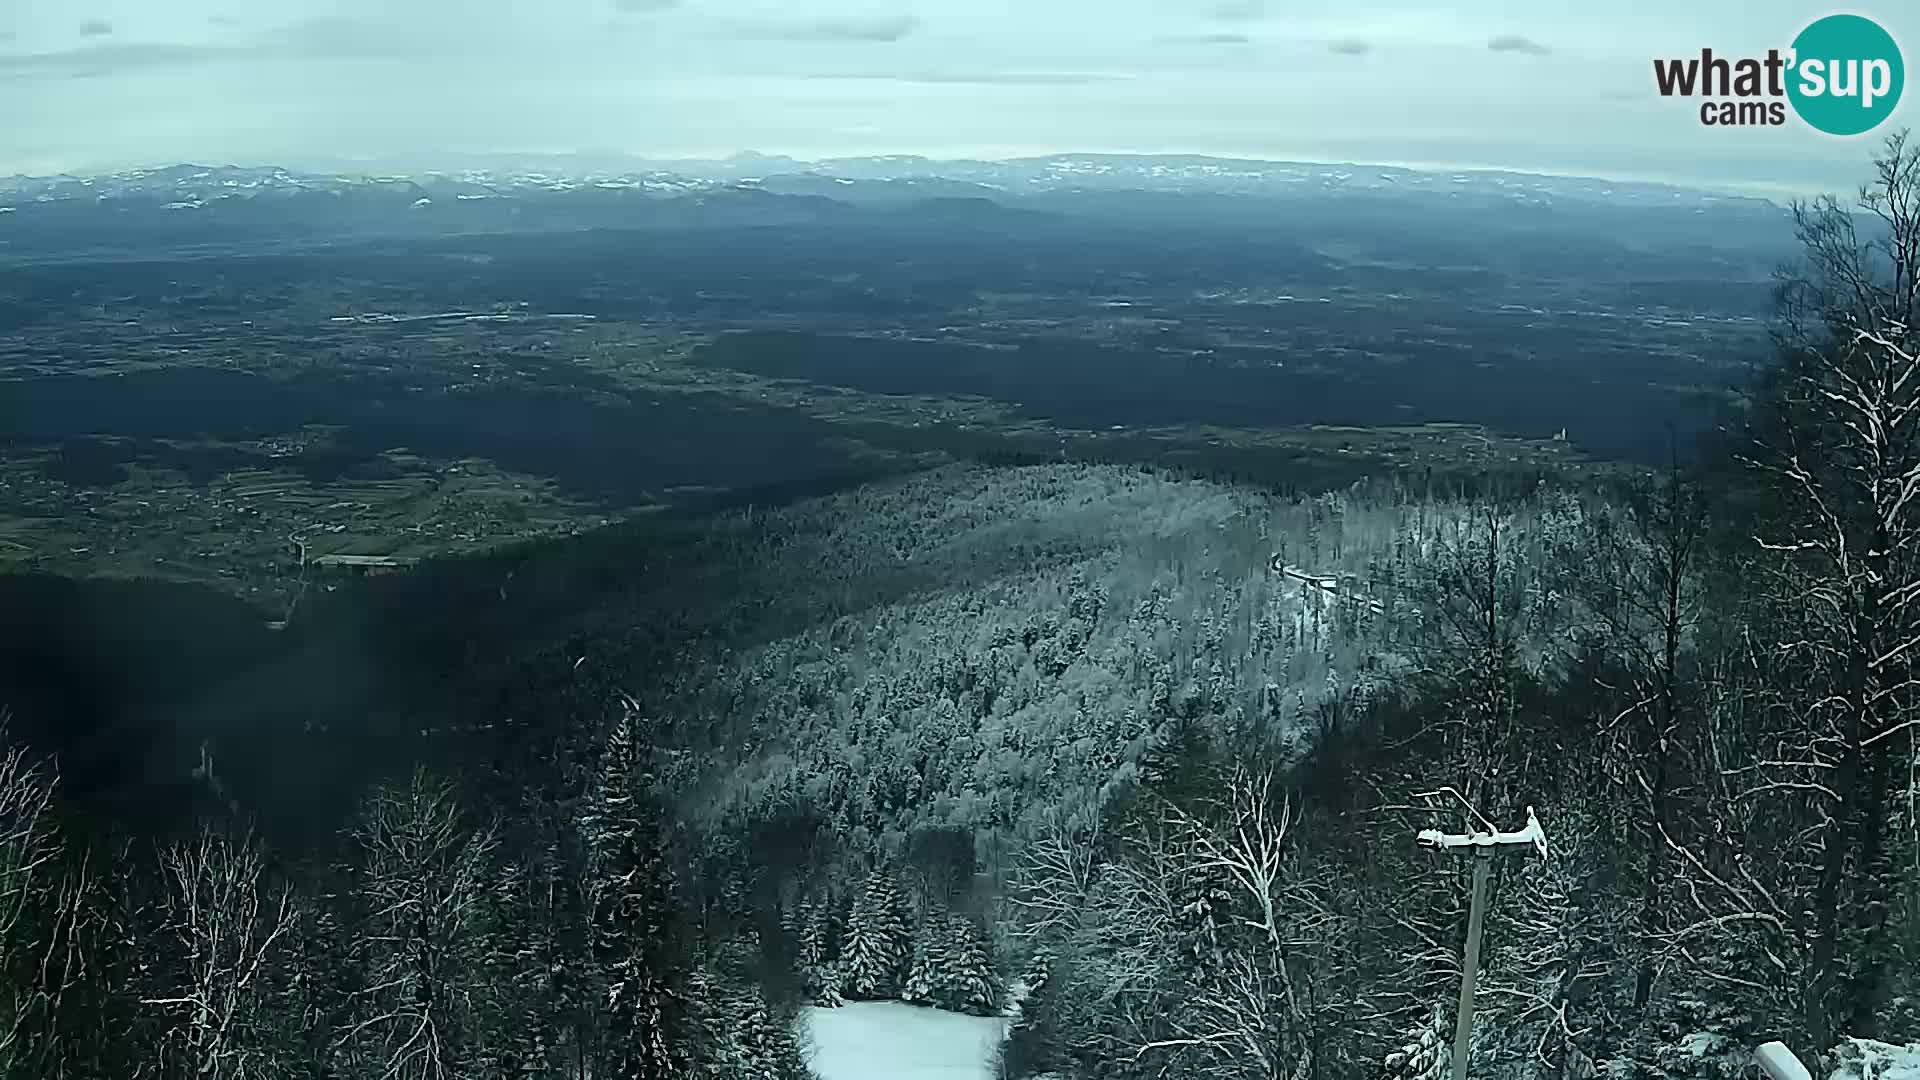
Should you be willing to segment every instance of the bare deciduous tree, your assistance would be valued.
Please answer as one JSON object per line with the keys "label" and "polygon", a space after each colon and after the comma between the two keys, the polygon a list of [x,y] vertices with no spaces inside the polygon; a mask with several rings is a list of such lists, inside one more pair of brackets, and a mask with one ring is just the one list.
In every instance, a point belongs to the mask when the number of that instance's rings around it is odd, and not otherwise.
{"label": "bare deciduous tree", "polygon": [[1875,176],[1860,188],[1851,207],[1832,195],[1794,204],[1793,213],[1804,260],[1783,268],[1777,277],[1776,300],[1781,322],[1778,336],[1788,348],[1802,348],[1825,337],[1845,336],[1855,329],[1920,324],[1920,197],[1920,149],[1910,145],[1910,133],[1903,131],[1888,137],[1873,164]]}
{"label": "bare deciduous tree", "polygon": [[[1165,801],[1122,856],[1099,868],[1091,918],[1106,965],[1100,972],[1116,1023],[1109,1028],[1107,1052],[1155,1076],[1194,1075],[1271,1079],[1310,1070],[1324,1016],[1311,991],[1320,972],[1314,969],[1339,939],[1339,921],[1322,892],[1301,876],[1292,851],[1295,813],[1272,773],[1240,768],[1222,778],[1219,794],[1189,808]],[[1220,921],[1206,925],[1198,952],[1191,951],[1195,918],[1217,909]]]}
{"label": "bare deciduous tree", "polygon": [[1776,523],[1758,542],[1768,555],[1769,597],[1785,629],[1769,660],[1791,683],[1774,747],[1732,766],[1746,776],[1748,798],[1792,801],[1808,819],[1788,860],[1805,865],[1804,894],[1790,906],[1808,911],[1802,1020],[1814,1048],[1824,1052],[1840,1033],[1875,1034],[1894,990],[1904,929],[1890,919],[1900,887],[1894,872],[1899,761],[1912,761],[1920,667],[1920,344],[1913,321],[1920,280],[1920,152],[1899,135],[1888,140],[1873,183],[1861,191],[1858,215],[1830,199],[1795,211],[1808,266],[1783,293],[1787,335],[1770,417],[1751,460],[1781,502]]}
{"label": "bare deciduous tree", "polygon": [[1695,644],[1705,612],[1705,584],[1701,566],[1709,524],[1707,502],[1699,483],[1679,466],[1677,451],[1666,473],[1638,484],[1618,510],[1597,515],[1589,533],[1566,554],[1573,586],[1592,625],[1584,640],[1605,660],[1604,672],[1620,710],[1605,719],[1600,731],[1603,770],[1613,790],[1605,805],[1637,834],[1634,897],[1628,930],[1634,971],[1631,1005],[1645,1018],[1670,925],[1668,895],[1673,874],[1667,838],[1686,814],[1686,779],[1699,770],[1690,756],[1700,724],[1699,672]]}
{"label": "bare deciduous tree", "polygon": [[380,789],[368,800],[355,833],[363,861],[360,900],[367,908],[356,946],[365,970],[365,986],[357,993],[358,1016],[344,1040],[365,1058],[380,1080],[448,1080],[466,1076],[481,1036],[477,1019],[484,1014],[486,986],[483,967],[489,942],[485,907],[496,843],[494,829],[470,826],[451,785],[417,772],[409,783]]}
{"label": "bare deciduous tree", "polygon": [[102,899],[100,865],[125,852],[113,851],[97,862],[97,852],[71,843],[55,825],[54,808],[59,776],[51,761],[37,761],[7,737],[8,712],[0,707],[0,1076],[56,1080],[91,1076],[120,1068],[125,1032],[114,1027],[104,943],[123,934]]}
{"label": "bare deciduous tree", "polygon": [[1598,983],[1609,975],[1608,937],[1602,925],[1609,905],[1592,902],[1594,868],[1598,862],[1597,827],[1575,806],[1564,804],[1550,811],[1555,826],[1546,856],[1511,866],[1505,904],[1495,926],[1479,990],[1488,1018],[1510,1042],[1505,1051],[1523,1056],[1528,1075],[1560,1078],[1586,1060],[1579,1043],[1603,1017],[1595,1014]]}
{"label": "bare deciduous tree", "polygon": [[283,1034],[272,1011],[275,969],[299,923],[291,885],[268,882],[261,848],[250,835],[226,836],[209,827],[190,840],[174,843],[161,851],[160,862],[168,890],[164,927],[172,946],[168,960],[179,963],[172,994],[142,999],[142,1004],[164,1012],[172,1021],[159,1066],[210,1080],[244,1080],[282,1075],[273,1050]]}
{"label": "bare deciduous tree", "polygon": [[53,770],[30,761],[24,750],[6,740],[6,713],[0,709],[0,955],[5,965],[0,971],[0,1076],[24,1075],[23,1065],[32,1060],[33,1043],[48,1037],[53,988],[45,986],[37,960],[56,942],[50,917],[58,914],[60,845],[50,813],[55,787]]}
{"label": "bare deciduous tree", "polygon": [[1521,804],[1512,788],[1510,745],[1517,726],[1516,685],[1521,663],[1523,598],[1514,557],[1515,524],[1498,508],[1488,504],[1476,510],[1472,524],[1458,523],[1442,541],[1423,606],[1438,635],[1426,666],[1454,707],[1443,724],[1448,777],[1458,777],[1464,799],[1486,813],[1506,819],[1520,812]]}
{"label": "bare deciduous tree", "polygon": [[1019,937],[1050,943],[1077,933],[1088,912],[1099,864],[1100,823],[1097,817],[1088,825],[1075,828],[1067,811],[1057,809],[1047,817],[1037,835],[1026,844],[1011,871],[1005,900],[1016,914],[1013,931]]}

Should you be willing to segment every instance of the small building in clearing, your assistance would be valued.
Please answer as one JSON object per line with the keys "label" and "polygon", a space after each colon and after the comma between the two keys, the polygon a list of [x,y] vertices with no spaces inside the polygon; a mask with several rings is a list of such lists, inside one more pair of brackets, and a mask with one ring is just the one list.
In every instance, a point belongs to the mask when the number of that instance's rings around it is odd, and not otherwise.
{"label": "small building in clearing", "polygon": [[311,561],[312,565],[321,569],[368,575],[391,573],[410,568],[418,561],[414,558],[397,556],[335,554],[316,556]]}

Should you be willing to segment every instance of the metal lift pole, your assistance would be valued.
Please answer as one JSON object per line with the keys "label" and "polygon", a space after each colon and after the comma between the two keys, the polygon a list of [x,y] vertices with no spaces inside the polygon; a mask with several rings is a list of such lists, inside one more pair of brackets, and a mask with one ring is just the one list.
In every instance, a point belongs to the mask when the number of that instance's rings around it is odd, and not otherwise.
{"label": "metal lift pole", "polygon": [[1466,1080],[1470,1049],[1474,1000],[1485,919],[1486,895],[1492,857],[1496,851],[1524,851],[1530,847],[1543,857],[1547,854],[1545,834],[1533,810],[1529,806],[1527,826],[1517,832],[1478,831],[1461,834],[1448,834],[1432,829],[1420,831],[1417,838],[1422,846],[1449,853],[1471,855],[1473,867],[1468,929],[1452,1059],[1451,1080]]}
{"label": "metal lift pole", "polygon": [[1467,1074],[1477,976],[1484,923],[1484,912],[1492,849],[1480,848],[1474,850],[1469,923],[1452,1056],[1452,1077],[1464,1080]]}

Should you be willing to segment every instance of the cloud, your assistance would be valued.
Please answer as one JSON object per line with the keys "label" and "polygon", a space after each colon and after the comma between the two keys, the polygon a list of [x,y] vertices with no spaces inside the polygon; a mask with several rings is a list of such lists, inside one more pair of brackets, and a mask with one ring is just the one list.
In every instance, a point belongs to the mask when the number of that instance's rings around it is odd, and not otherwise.
{"label": "cloud", "polygon": [[1161,44],[1174,45],[1244,45],[1252,43],[1252,38],[1244,34],[1227,32],[1194,34],[1168,35],[1157,39]]}
{"label": "cloud", "polygon": [[357,57],[406,55],[406,43],[395,38],[384,25],[342,17],[323,17],[290,24],[257,36],[244,45],[198,45],[140,42],[98,44],[48,52],[0,55],[0,72],[14,79],[41,77],[93,77],[165,68],[180,68],[261,57]]}
{"label": "cloud", "polygon": [[342,16],[321,16],[303,20],[276,30],[272,35],[273,42],[296,52],[326,55],[359,52],[370,46],[376,46],[384,37],[375,26],[355,19]]}
{"label": "cloud", "polygon": [[983,85],[1033,85],[1037,86],[1080,85],[1121,81],[1133,78],[1129,75],[1106,73],[1059,72],[894,73],[851,72],[808,75],[810,80],[874,80],[929,84]]}
{"label": "cloud", "polygon": [[152,43],[128,43],[37,53],[0,55],[0,71],[19,77],[46,75],[77,77],[93,77],[135,70],[193,65],[230,54],[235,51],[201,46]]}
{"label": "cloud", "polygon": [[1487,49],[1497,52],[1512,52],[1538,56],[1550,54],[1551,48],[1524,36],[1509,34],[1494,37],[1487,42]]}
{"label": "cloud", "polygon": [[638,14],[656,12],[671,9],[679,6],[680,0],[613,0],[613,7],[620,12],[631,14]]}
{"label": "cloud", "polygon": [[1346,38],[1333,41],[1328,44],[1328,50],[1339,55],[1357,56],[1364,55],[1371,51],[1371,44],[1364,40],[1356,38]]}
{"label": "cloud", "polygon": [[112,24],[105,20],[96,18],[83,21],[79,26],[79,34],[83,37],[89,37],[104,36],[112,34],[113,30]]}
{"label": "cloud", "polygon": [[277,28],[262,36],[250,51],[267,55],[332,58],[345,57],[389,57],[419,55],[419,31],[399,23],[390,23],[343,16],[320,16],[306,19]]}
{"label": "cloud", "polygon": [[1268,8],[1267,0],[1216,0],[1207,10],[1208,17],[1223,21],[1249,21],[1259,19],[1266,15]]}
{"label": "cloud", "polygon": [[891,16],[862,16],[826,17],[800,21],[748,21],[734,24],[728,36],[761,40],[867,42],[897,42],[919,29],[920,19],[910,15]]}

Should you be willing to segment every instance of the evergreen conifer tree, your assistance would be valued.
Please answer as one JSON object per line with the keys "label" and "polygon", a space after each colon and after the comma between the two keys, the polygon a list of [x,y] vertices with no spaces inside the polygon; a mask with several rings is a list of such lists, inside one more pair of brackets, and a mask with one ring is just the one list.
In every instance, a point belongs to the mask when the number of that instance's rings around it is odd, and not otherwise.
{"label": "evergreen conifer tree", "polygon": [[1059,976],[1059,964],[1049,952],[1043,950],[1035,955],[1026,976],[1027,990],[1001,1049],[998,1063],[1001,1080],[1015,1080],[1065,1071],[1068,1063],[1062,1031],[1063,985]]}
{"label": "evergreen conifer tree", "polygon": [[1446,1080],[1450,1073],[1451,1024],[1442,1007],[1435,1006],[1400,1048],[1388,1054],[1385,1060],[1386,1071],[1391,1080]]}
{"label": "evergreen conifer tree", "polygon": [[932,988],[934,1003],[947,1010],[978,1016],[994,1016],[1001,1007],[1003,994],[994,969],[987,929],[975,919],[963,915],[951,914],[941,920],[942,932],[938,937],[938,966]]}
{"label": "evergreen conifer tree", "polygon": [[947,957],[944,922],[941,916],[931,913],[921,923],[913,937],[907,975],[901,996],[908,1003],[925,1006],[935,1006],[940,1003],[938,989],[943,978]]}
{"label": "evergreen conifer tree", "polygon": [[602,986],[602,1062],[594,1072],[627,1080],[680,1080],[693,1066],[690,1035],[693,1022],[687,962],[680,937],[674,864],[669,851],[668,814],[655,785],[646,726],[629,707],[610,736],[590,812],[583,823],[592,857],[589,882],[593,961]]}
{"label": "evergreen conifer tree", "polygon": [[869,1000],[892,998],[900,992],[911,944],[902,891],[885,869],[875,869],[856,898],[849,916],[841,955],[842,993],[851,998]]}
{"label": "evergreen conifer tree", "polygon": [[811,1080],[796,1033],[797,1015],[773,1008],[759,988],[739,977],[704,971],[695,976],[694,986],[699,1005],[699,1053],[696,1075],[701,1080]]}
{"label": "evergreen conifer tree", "polygon": [[800,903],[797,909],[798,933],[797,965],[803,991],[807,999],[816,1006],[836,1007],[843,1003],[840,994],[841,979],[833,937],[830,901],[822,899]]}

